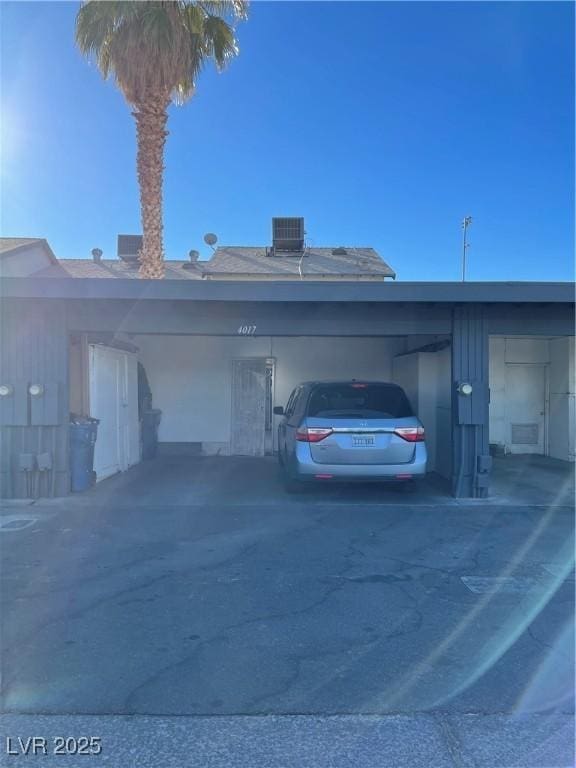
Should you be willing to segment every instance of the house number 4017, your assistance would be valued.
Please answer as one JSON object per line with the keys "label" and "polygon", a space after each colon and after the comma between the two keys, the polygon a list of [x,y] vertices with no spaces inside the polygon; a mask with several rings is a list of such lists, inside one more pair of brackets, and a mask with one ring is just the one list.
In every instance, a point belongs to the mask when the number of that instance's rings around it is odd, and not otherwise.
{"label": "house number 4017", "polygon": [[256,325],[240,325],[237,332],[239,335],[243,335],[245,336],[250,335],[254,335],[256,331]]}

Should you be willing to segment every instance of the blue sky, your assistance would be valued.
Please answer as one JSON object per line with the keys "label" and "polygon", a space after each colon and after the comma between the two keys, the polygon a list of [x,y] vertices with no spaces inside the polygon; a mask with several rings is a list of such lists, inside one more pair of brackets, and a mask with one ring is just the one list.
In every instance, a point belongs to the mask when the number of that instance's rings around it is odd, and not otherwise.
{"label": "blue sky", "polygon": [[[209,256],[201,235],[216,231],[220,244],[268,244],[273,215],[303,215],[312,245],[372,245],[405,280],[447,280],[460,278],[461,218],[472,214],[468,275],[471,280],[573,279],[574,225],[574,4],[548,2],[519,2],[253,2],[249,21],[239,28],[241,54],[222,75],[210,69],[202,75],[196,96],[183,107],[170,107],[165,177],[165,241],[167,258],[183,258],[192,247]],[[60,258],[87,257],[95,245],[109,258],[115,256],[117,232],[140,232],[133,117],[121,94],[78,54],[72,36],[77,3],[5,2],[1,4],[2,235],[46,237]]]}

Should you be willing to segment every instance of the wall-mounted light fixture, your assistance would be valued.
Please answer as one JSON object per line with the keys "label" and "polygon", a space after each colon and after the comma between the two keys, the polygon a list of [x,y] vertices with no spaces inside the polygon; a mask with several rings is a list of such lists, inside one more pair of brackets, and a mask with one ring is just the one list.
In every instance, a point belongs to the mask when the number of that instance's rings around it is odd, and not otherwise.
{"label": "wall-mounted light fixture", "polygon": [[28,389],[29,394],[33,397],[41,397],[44,393],[44,386],[40,384],[31,384]]}
{"label": "wall-mounted light fixture", "polygon": [[458,387],[458,393],[462,395],[467,397],[471,395],[473,391],[473,387],[470,383],[464,382],[465,383],[461,383]]}
{"label": "wall-mounted light fixture", "polygon": [[14,389],[12,385],[7,384],[3,384],[1,385],[0,386],[0,397],[8,397],[12,395],[14,391]]}

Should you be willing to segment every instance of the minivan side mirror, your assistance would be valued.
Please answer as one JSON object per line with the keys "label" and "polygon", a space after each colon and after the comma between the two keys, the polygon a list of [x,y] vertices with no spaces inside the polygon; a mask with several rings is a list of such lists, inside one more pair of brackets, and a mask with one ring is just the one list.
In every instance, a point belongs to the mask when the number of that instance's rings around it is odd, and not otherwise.
{"label": "minivan side mirror", "polygon": [[273,409],[273,411],[274,415],[278,415],[280,416],[284,415],[284,408],[281,406],[275,406]]}

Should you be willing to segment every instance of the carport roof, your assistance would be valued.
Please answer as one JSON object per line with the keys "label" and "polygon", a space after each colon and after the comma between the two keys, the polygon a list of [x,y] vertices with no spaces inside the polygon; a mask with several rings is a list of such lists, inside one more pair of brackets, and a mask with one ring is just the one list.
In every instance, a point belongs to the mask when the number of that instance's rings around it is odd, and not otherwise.
{"label": "carport roof", "polygon": [[574,284],[570,282],[333,282],[307,280],[303,281],[152,280],[119,278],[112,280],[85,278],[55,277],[48,280],[41,277],[0,278],[0,296],[6,298],[97,299],[228,301],[267,302],[360,302],[383,303],[574,303]]}

